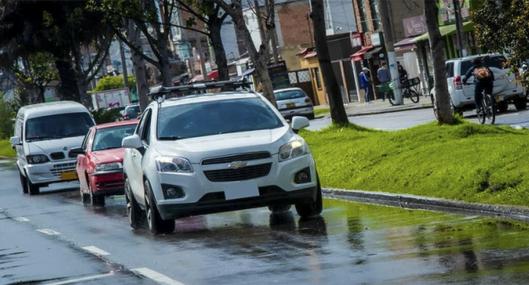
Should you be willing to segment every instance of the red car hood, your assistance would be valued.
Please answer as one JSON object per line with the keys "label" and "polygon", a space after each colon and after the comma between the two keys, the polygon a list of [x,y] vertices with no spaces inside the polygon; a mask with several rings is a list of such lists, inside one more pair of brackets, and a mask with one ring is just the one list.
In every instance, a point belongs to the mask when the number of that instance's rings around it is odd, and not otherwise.
{"label": "red car hood", "polygon": [[123,161],[124,153],[125,150],[122,148],[115,148],[117,149],[112,149],[97,151],[92,152],[92,155],[94,162],[99,164],[102,163],[121,162]]}

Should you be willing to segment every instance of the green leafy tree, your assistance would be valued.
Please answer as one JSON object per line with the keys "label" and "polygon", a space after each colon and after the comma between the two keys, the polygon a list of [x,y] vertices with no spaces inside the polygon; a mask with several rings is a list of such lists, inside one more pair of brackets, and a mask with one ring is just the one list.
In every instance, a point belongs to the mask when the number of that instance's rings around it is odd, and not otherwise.
{"label": "green leafy tree", "polygon": [[8,137],[12,136],[13,130],[13,123],[14,125],[13,119],[15,116],[15,112],[13,106],[4,100],[4,95],[1,91],[0,94],[0,139],[10,138]]}
{"label": "green leafy tree", "polygon": [[[117,76],[106,76],[100,79],[97,83],[95,87],[92,91],[95,92],[123,88],[124,86],[124,82],[123,77],[124,76],[121,75]],[[131,89],[135,88],[136,84],[136,82],[134,76],[128,76],[128,88]]]}

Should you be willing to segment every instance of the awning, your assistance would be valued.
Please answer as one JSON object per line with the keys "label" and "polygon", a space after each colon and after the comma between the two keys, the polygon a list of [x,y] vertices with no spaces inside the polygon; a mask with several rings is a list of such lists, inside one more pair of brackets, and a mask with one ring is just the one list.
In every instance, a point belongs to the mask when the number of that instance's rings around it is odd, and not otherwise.
{"label": "awning", "polygon": [[368,51],[374,48],[372,47],[374,46],[365,46],[367,47],[363,47],[359,50],[350,56],[350,58],[354,61],[360,61],[364,59],[364,54]]}
{"label": "awning", "polygon": [[213,80],[218,80],[219,76],[219,74],[218,70],[214,70],[210,72],[207,75],[208,79]]}
{"label": "awning", "polygon": [[[440,32],[442,37],[454,34],[455,34],[456,30],[456,26],[457,25],[453,24],[452,25],[448,25],[439,27]],[[463,31],[465,32],[469,32],[473,30],[474,29],[474,25],[472,21],[468,21],[463,23]],[[425,33],[415,38],[414,39],[415,43],[416,42],[424,41],[429,39],[428,34],[429,33]]]}
{"label": "awning", "polygon": [[375,55],[381,51],[382,51],[383,47],[377,47],[365,53],[364,57],[365,59],[369,59],[373,57]]}
{"label": "awning", "polygon": [[394,47],[404,48],[410,46],[415,46],[416,41],[414,40],[417,38],[413,37],[409,37],[411,38],[406,38],[394,44]]}

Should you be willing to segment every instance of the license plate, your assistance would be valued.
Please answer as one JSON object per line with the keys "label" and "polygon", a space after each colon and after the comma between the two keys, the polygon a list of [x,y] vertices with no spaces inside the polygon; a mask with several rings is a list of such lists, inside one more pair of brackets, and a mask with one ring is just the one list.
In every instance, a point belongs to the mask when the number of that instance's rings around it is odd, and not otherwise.
{"label": "license plate", "polygon": [[75,180],[79,177],[77,177],[77,173],[74,171],[67,171],[69,172],[64,172],[60,174],[60,176],[61,180]]}
{"label": "license plate", "polygon": [[286,104],[287,108],[291,108],[295,107],[295,103],[288,103]]}
{"label": "license plate", "polygon": [[255,182],[251,181],[241,181],[237,182],[231,183],[224,188],[225,192],[225,196],[227,200],[246,198],[259,196],[259,191],[257,186]]}

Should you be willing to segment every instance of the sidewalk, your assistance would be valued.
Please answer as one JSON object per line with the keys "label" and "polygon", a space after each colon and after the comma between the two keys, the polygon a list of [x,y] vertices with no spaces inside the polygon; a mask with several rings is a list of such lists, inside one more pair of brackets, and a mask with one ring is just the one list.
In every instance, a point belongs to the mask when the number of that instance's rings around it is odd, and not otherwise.
{"label": "sidewalk", "polygon": [[[407,99],[405,101],[403,105],[393,106],[387,101],[378,100],[372,101],[368,103],[360,103],[356,102],[347,104],[344,104],[348,116],[358,116],[378,114],[396,112],[428,108],[432,107],[429,97],[421,96],[419,103],[413,103]],[[315,107],[315,109],[327,109],[330,107],[327,105],[320,105]],[[324,115],[329,117],[329,114]]]}

